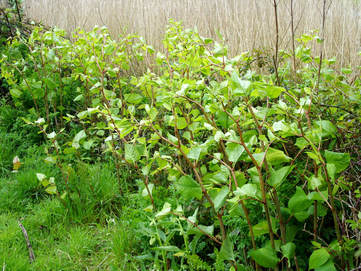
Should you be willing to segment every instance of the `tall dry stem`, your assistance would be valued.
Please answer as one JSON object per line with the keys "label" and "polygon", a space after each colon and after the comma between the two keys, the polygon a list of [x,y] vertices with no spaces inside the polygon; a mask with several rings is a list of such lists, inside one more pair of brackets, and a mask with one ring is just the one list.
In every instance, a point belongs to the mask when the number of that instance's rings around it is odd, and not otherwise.
{"label": "tall dry stem", "polygon": [[[272,7],[272,1],[266,0],[199,0],[195,1],[187,0],[75,0],[25,0],[25,12],[27,16],[36,21],[41,21],[50,26],[57,26],[71,32],[78,27],[88,29],[96,25],[106,25],[115,37],[125,32],[134,33],[144,36],[147,42],[157,48],[161,48],[165,27],[169,19],[182,20],[186,27],[197,27],[202,36],[217,38],[217,32],[222,33],[232,55],[242,52],[255,49],[274,48],[274,39],[273,32],[269,30],[274,28],[274,11]],[[359,65],[360,60],[357,54],[361,47],[361,2],[353,0],[338,0],[331,3],[328,12],[327,25],[325,25],[324,34],[326,40],[323,57],[336,56],[341,65]],[[279,49],[292,49],[292,38],[315,29],[320,29],[322,19],[316,7],[321,0],[299,0],[293,2],[293,16],[294,26],[290,26],[289,14],[290,12],[289,1],[279,1],[278,6],[279,34]],[[289,28],[294,30],[293,35]]]}

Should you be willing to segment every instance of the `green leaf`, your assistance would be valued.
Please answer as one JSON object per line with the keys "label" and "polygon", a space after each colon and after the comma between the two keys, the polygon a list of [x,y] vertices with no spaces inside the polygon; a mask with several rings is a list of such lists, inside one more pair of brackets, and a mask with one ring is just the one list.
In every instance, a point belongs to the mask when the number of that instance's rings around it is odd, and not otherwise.
{"label": "green leaf", "polygon": [[275,188],[282,184],[283,182],[290,173],[293,170],[294,166],[286,166],[279,169],[271,172],[271,175],[269,179],[267,180],[269,184],[270,185]]}
{"label": "green leaf", "polygon": [[215,135],[214,138],[217,143],[219,143],[220,140],[225,136],[223,132],[218,130]]}
{"label": "green leaf", "polygon": [[200,148],[202,147],[192,147],[189,151],[187,155],[188,158],[193,159],[197,161],[198,160],[202,149]]}
{"label": "green leaf", "polygon": [[309,270],[314,269],[318,267],[320,267],[326,263],[330,257],[329,253],[328,252],[325,248],[321,248],[316,250],[311,254],[311,255],[309,259]]}
{"label": "green leaf", "polygon": [[[266,157],[268,164],[273,165],[279,165],[290,161],[292,159],[286,155],[283,151],[277,149],[271,148],[269,148],[267,152]],[[264,158],[264,152],[260,153],[257,153],[253,155],[256,160],[260,166],[261,163]]]}
{"label": "green leaf", "polygon": [[20,98],[22,96],[22,92],[18,89],[10,89],[10,93],[12,96],[12,97],[16,98]]}
{"label": "green leaf", "polygon": [[[154,189],[154,185],[155,184],[152,183],[148,184],[148,189],[145,187],[142,192],[142,196],[145,197],[147,197],[151,195],[152,195],[153,187]],[[148,191],[149,188],[149,193]],[[149,194],[150,192],[150,195]]]}
{"label": "green leaf", "polygon": [[187,122],[185,118],[184,117],[181,117],[177,118],[177,120],[176,125],[178,129],[183,129],[187,127]]}
{"label": "green leaf", "polygon": [[45,178],[46,180],[46,175],[45,175],[41,173],[36,173],[37,178],[40,182],[44,180]]}
{"label": "green leaf", "polygon": [[278,98],[282,92],[286,91],[285,90],[284,88],[276,86],[267,86],[265,90],[266,90],[267,96],[271,98]]}
{"label": "green leaf", "polygon": [[200,186],[192,177],[188,176],[182,176],[178,181],[176,184],[176,186],[178,190],[184,198],[185,200],[189,200],[195,197],[196,198],[200,200],[202,197],[202,191]]}
{"label": "green leaf", "polygon": [[82,139],[86,137],[86,134],[84,130],[81,130],[81,131],[77,133],[73,140],[73,142],[78,142]]}
{"label": "green leaf", "polygon": [[48,156],[50,157],[47,157],[43,160],[47,163],[52,164],[56,164],[56,157]]}
{"label": "green leaf", "polygon": [[307,211],[298,211],[300,212],[296,212],[295,211],[294,216],[299,222],[304,222],[311,214]]}
{"label": "green leaf", "polygon": [[213,53],[214,56],[216,57],[225,56],[227,53],[227,49],[226,47],[222,45],[217,42],[215,42]]}
{"label": "green leaf", "polygon": [[234,256],[233,248],[233,244],[228,235],[224,241],[223,240],[222,246],[220,252],[220,257],[225,260],[234,261],[235,257]]}
{"label": "green leaf", "polygon": [[76,134],[74,138],[72,143],[72,147],[75,147],[73,148],[77,149],[81,146],[79,144],[80,140],[85,138],[86,136],[86,134],[84,130],[82,130]]}
{"label": "green leaf", "polygon": [[306,148],[309,144],[306,139],[302,138],[304,137],[300,137],[296,139],[296,143],[295,144],[298,148],[302,150],[302,149]]}
{"label": "green leaf", "polygon": [[281,245],[281,250],[283,254],[283,256],[287,258],[288,260],[288,265],[290,268],[290,263],[291,259],[293,259],[295,255],[296,245],[294,243],[290,242],[288,242],[288,243],[282,246]]}
{"label": "green leaf", "polygon": [[174,246],[161,246],[153,248],[156,250],[171,252],[178,252],[181,250],[178,247]]}
{"label": "green leaf", "polygon": [[165,202],[163,206],[162,210],[155,215],[156,218],[159,218],[169,214],[171,211],[171,205],[167,202]]}
{"label": "green leaf", "polygon": [[350,155],[347,153],[339,153],[326,150],[325,152],[325,156],[327,163],[334,164],[336,168],[336,173],[339,173],[346,169],[349,166],[350,162]]}
{"label": "green leaf", "polygon": [[81,111],[83,112],[79,112],[77,115],[78,118],[82,120],[83,119],[85,119],[88,115],[88,111]]}
{"label": "green leaf", "polygon": [[255,184],[247,183],[240,188],[238,187],[234,193],[235,195],[240,197],[241,198],[246,197],[250,197],[257,198],[258,188],[257,184]]}
{"label": "green leaf", "polygon": [[308,181],[309,187],[311,190],[315,190],[321,186],[322,186],[323,182],[323,180],[319,177],[317,177],[314,175],[310,177]]}
{"label": "green leaf", "polygon": [[222,207],[229,192],[229,188],[226,186],[219,190],[215,197],[213,201],[214,203],[214,207],[217,212],[221,207]]}
{"label": "green leaf", "polygon": [[48,186],[45,190],[48,194],[53,195],[57,193],[57,187],[55,185],[52,185]]}
{"label": "green leaf", "polygon": [[233,88],[234,88],[233,92],[235,95],[239,94],[244,95],[248,94],[248,91],[251,85],[251,82],[247,80],[243,80],[239,78],[238,74],[235,72],[233,72],[231,76],[231,81],[233,84]]}
{"label": "green leaf", "polygon": [[143,96],[139,94],[135,93],[130,93],[132,94],[125,94],[124,97],[127,102],[131,104],[138,104],[142,102],[143,100]]}
{"label": "green leaf", "polygon": [[286,155],[285,154],[283,151],[271,148],[270,148],[267,153],[266,157],[269,164],[273,165],[277,165],[288,162],[292,159]]}
{"label": "green leaf", "polygon": [[356,251],[355,250],[354,257],[356,258],[360,258],[361,256],[361,248],[359,249]]}
{"label": "green leaf", "polygon": [[[309,193],[307,197],[311,200],[313,201],[317,200],[315,201],[324,201],[328,199],[328,194],[327,190],[323,191],[319,191],[321,192],[316,191]],[[322,196],[321,194],[322,192]]]}
{"label": "green leaf", "polygon": [[333,123],[327,120],[320,120],[322,121],[317,121],[315,122],[316,124],[322,132],[322,137],[330,136],[334,137],[337,132],[337,129]]}
{"label": "green leaf", "polygon": [[226,151],[229,161],[234,163],[237,162],[239,158],[245,150],[240,144],[234,143],[228,143],[226,149]]}
{"label": "green leaf", "polygon": [[352,69],[348,68],[341,68],[341,72],[344,74],[351,74],[352,73]]}
{"label": "green leaf", "polygon": [[226,129],[227,129],[233,124],[233,120],[228,116],[228,114],[222,111],[221,112],[217,112],[216,117],[217,124]]}
{"label": "green leaf", "polygon": [[297,233],[299,229],[298,226],[290,224],[287,224],[286,227],[286,241],[288,242],[292,242],[294,240]]}
{"label": "green leaf", "polygon": [[327,172],[330,177],[332,181],[334,181],[336,176],[336,170],[337,170],[335,165],[333,164],[327,163],[326,166]]}
{"label": "green leaf", "polygon": [[197,227],[191,227],[188,232],[189,235],[194,234],[205,234],[205,233],[209,235],[213,235],[214,229],[214,225],[208,226],[202,225],[198,225],[198,229]]}
{"label": "green leaf", "polygon": [[52,133],[48,134],[47,133],[47,138],[52,139],[56,137],[56,132],[53,131]]}
{"label": "green leaf", "polygon": [[75,102],[83,100],[84,98],[83,94],[78,95],[76,98],[75,97],[73,101]]}
{"label": "green leaf", "polygon": [[158,115],[158,111],[157,108],[154,107],[150,108],[149,105],[146,105],[146,110],[150,118],[150,120],[154,120],[157,116]]}
{"label": "green leaf", "polygon": [[126,161],[135,162],[139,160],[140,159],[140,155],[136,148],[137,147],[133,144],[125,144],[125,159]]}
{"label": "green leaf", "polygon": [[320,164],[320,162],[321,162],[319,157],[316,153],[312,152],[305,152],[306,154],[318,164]]}
{"label": "green leaf", "polygon": [[252,227],[253,229],[254,236],[256,237],[269,233],[269,229],[268,222],[265,220],[257,224]]}
{"label": "green leaf", "polygon": [[332,260],[330,258],[325,264],[319,267],[315,268],[315,271],[337,271],[337,270]]}
{"label": "green leaf", "polygon": [[296,188],[296,192],[291,198],[288,203],[288,207],[290,208],[293,213],[299,212],[309,208],[309,207],[312,203],[306,195],[302,188],[298,186]]}
{"label": "green leaf", "polygon": [[92,140],[85,141],[83,144],[84,149],[86,150],[90,150],[93,145],[94,141],[95,140],[90,139]]}
{"label": "green leaf", "polygon": [[261,266],[267,268],[272,268],[276,267],[279,261],[275,251],[271,248],[267,247],[265,247],[255,250],[251,250],[249,253],[252,258]]}
{"label": "green leaf", "polygon": [[101,85],[101,82],[97,82],[97,83],[93,85],[90,89],[90,91],[94,90],[100,87],[101,87],[102,83]]}
{"label": "green leaf", "polygon": [[130,133],[134,130],[134,127],[123,127],[125,128],[120,128],[119,131],[119,139],[121,139],[128,135]]}

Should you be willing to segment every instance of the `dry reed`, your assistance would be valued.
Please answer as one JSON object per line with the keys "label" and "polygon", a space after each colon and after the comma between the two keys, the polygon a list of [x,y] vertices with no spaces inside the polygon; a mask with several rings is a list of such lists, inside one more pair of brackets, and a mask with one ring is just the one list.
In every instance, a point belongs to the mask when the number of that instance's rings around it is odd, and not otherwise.
{"label": "dry reed", "polygon": [[[25,10],[28,17],[50,26],[57,26],[71,32],[77,27],[89,29],[96,25],[104,25],[108,27],[113,35],[119,35],[125,28],[127,32],[136,33],[145,37],[148,43],[159,49],[161,46],[166,24],[170,18],[183,21],[186,27],[197,27],[202,36],[217,37],[217,32],[222,33],[232,54],[254,49],[274,47],[274,18],[271,0],[25,0]],[[360,65],[360,58],[357,54],[361,47],[361,2],[357,0],[328,0],[329,5],[325,31],[325,56],[336,56],[339,62],[339,66],[349,65],[353,66]],[[321,28],[322,0],[294,0],[294,19],[296,36]],[[291,39],[290,0],[279,0],[280,40],[280,48],[291,48]]]}

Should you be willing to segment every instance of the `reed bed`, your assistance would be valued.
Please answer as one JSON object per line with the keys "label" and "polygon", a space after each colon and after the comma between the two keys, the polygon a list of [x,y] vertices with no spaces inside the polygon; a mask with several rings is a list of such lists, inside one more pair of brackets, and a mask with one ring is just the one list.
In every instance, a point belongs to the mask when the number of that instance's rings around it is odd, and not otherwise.
{"label": "reed bed", "polygon": [[[185,27],[197,27],[202,36],[217,38],[217,32],[222,34],[232,54],[250,50],[270,48],[274,46],[275,38],[274,13],[271,0],[25,0],[24,6],[26,15],[32,19],[50,26],[57,26],[70,32],[77,28],[89,29],[97,25],[106,25],[114,36],[125,32],[136,33],[144,37],[148,43],[160,50],[162,44],[162,40],[167,23],[170,18],[183,21]],[[324,48],[326,56],[337,56],[339,66],[355,66],[360,65],[360,58],[358,53],[361,49],[361,0],[327,0],[327,16],[324,36],[325,36]],[[321,28],[323,0],[294,0],[294,22],[296,36]],[[280,49],[291,48],[291,31],[290,0],[279,0]]]}

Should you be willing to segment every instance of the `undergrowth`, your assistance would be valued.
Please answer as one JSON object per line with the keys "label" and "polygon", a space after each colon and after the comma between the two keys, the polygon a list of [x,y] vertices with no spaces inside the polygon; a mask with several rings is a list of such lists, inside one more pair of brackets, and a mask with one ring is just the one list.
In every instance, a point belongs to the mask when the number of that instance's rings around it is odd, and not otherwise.
{"label": "undergrowth", "polygon": [[[229,59],[227,45],[202,37],[196,30],[184,29],[180,23],[170,21],[164,40],[166,55],[156,51],[136,35],[122,36],[119,41],[112,40],[106,28],[96,28],[89,32],[77,31],[69,41],[64,30],[35,28],[28,37],[19,34],[10,38],[2,49],[1,73],[8,92],[1,97],[0,117],[0,262],[5,270],[306,270],[354,270],[360,266],[361,242],[360,184],[359,145],[360,104],[360,87],[359,68],[333,70],[334,60],[312,55],[310,44],[324,41],[314,33],[301,35],[293,52],[275,51],[261,57],[247,52]],[[19,222],[27,231],[32,248],[27,247]],[[147,65],[144,73],[135,75],[133,67],[142,64]],[[143,60],[154,53],[157,61],[150,65]],[[31,248],[36,255],[29,258]]]}

